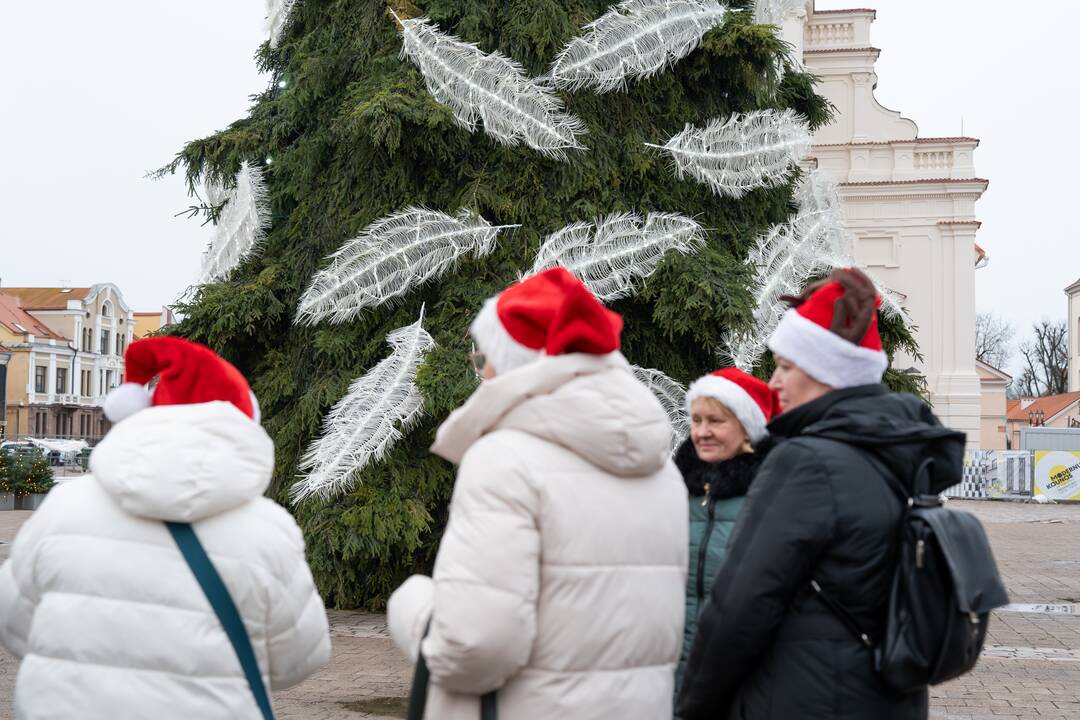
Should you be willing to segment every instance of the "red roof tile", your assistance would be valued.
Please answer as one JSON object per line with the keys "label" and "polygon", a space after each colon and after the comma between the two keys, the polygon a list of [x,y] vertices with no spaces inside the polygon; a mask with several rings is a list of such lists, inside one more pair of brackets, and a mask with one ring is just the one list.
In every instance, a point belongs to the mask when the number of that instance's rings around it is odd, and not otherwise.
{"label": "red roof tile", "polygon": [[54,332],[43,323],[22,308],[18,297],[4,294],[0,294],[0,324],[13,333],[18,335],[31,334],[44,339],[67,340],[64,337]]}
{"label": "red roof tile", "polygon": [[1021,401],[1014,401],[1016,405],[1008,404],[1008,421],[1027,422],[1030,414],[1036,411],[1041,411],[1045,420],[1049,420],[1063,411],[1080,401],[1080,392],[1062,394],[1034,399],[1027,407],[1021,407]]}
{"label": "red roof tile", "polygon": [[0,293],[19,297],[23,308],[27,310],[45,310],[66,309],[68,301],[72,299],[84,300],[91,293],[91,288],[87,287],[77,288],[60,288],[2,287]]}

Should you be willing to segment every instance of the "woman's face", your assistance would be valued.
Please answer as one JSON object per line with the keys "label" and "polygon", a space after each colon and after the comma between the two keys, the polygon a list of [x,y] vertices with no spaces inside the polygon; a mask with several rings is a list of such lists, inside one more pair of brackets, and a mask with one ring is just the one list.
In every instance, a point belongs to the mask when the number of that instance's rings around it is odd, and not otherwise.
{"label": "woman's face", "polygon": [[713,463],[728,460],[749,449],[749,439],[742,425],[727,408],[712,398],[698,398],[693,401],[691,408],[691,439],[698,457],[702,462]]}
{"label": "woman's face", "polygon": [[782,412],[787,412],[819,398],[832,391],[832,387],[819,382],[806,373],[793,363],[785,358],[777,356],[775,369],[771,379],[769,385],[778,394]]}

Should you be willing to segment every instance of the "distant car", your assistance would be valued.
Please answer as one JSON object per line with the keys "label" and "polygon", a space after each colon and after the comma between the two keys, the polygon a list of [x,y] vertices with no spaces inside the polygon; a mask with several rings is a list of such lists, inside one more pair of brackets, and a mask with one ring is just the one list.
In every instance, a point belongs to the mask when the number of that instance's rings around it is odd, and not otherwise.
{"label": "distant car", "polygon": [[10,458],[32,457],[36,455],[44,455],[42,448],[32,443],[11,441],[0,444],[0,452],[2,452]]}

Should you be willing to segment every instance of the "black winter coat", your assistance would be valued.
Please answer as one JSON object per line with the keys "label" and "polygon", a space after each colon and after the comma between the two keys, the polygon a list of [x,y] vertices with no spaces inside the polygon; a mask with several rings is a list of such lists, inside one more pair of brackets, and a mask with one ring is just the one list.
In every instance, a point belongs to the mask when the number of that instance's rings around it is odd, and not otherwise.
{"label": "black winter coat", "polygon": [[809,588],[812,578],[845,607],[874,638],[882,635],[898,543],[898,529],[904,504],[887,483],[886,472],[910,487],[922,458],[936,457],[931,490],[936,493],[960,481],[965,435],[943,428],[920,398],[889,392],[882,384],[835,391],[775,419],[768,428],[774,442],[779,441],[759,470],[735,527],[728,550],[700,619],[679,698],[678,715],[684,720],[790,720],[805,718],[857,720],[924,720],[928,714],[927,691],[896,696],[881,683],[873,670],[872,655]]}

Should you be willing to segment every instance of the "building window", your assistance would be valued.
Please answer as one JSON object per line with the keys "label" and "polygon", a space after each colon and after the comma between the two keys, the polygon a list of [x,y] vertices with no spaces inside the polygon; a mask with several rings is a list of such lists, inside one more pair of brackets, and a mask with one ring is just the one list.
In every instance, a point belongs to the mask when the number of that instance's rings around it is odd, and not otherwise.
{"label": "building window", "polygon": [[99,354],[105,355],[109,353],[109,349],[110,331],[102,328],[100,337]]}
{"label": "building window", "polygon": [[43,366],[35,366],[35,378],[34,383],[35,393],[46,393],[47,377],[47,368]]}
{"label": "building window", "polygon": [[92,371],[88,370],[83,370],[81,373],[81,386],[80,390],[83,397],[91,397]]}
{"label": "building window", "polygon": [[117,334],[117,350],[116,354],[122,358],[124,354],[125,338],[122,334]]}
{"label": "building window", "polygon": [[68,390],[67,387],[68,369],[64,368],[57,368],[56,373],[56,394],[66,394]]}
{"label": "building window", "polygon": [[113,387],[113,371],[110,370],[105,372],[105,386],[103,389],[103,394],[109,392]]}
{"label": "building window", "polygon": [[40,436],[47,434],[47,423],[48,417],[47,412],[39,411],[34,413],[34,434]]}
{"label": "building window", "polygon": [[84,328],[83,333],[82,351],[86,352],[92,352],[92,328]]}
{"label": "building window", "polygon": [[112,314],[111,304],[106,300],[102,305],[101,310],[101,315],[105,317],[110,317]]}

